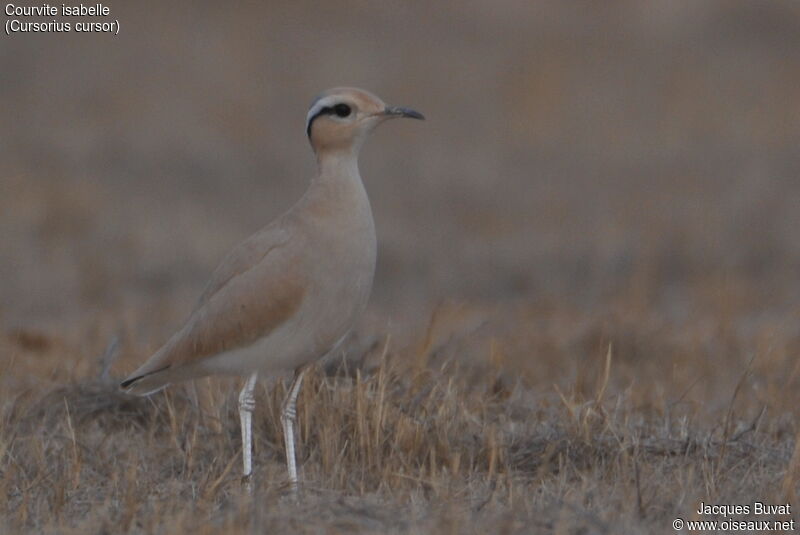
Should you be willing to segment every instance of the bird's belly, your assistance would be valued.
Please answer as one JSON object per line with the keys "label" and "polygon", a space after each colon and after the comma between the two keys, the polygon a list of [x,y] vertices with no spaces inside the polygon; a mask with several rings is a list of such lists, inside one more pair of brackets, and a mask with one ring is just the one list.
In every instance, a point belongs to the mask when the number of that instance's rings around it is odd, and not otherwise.
{"label": "bird's belly", "polygon": [[336,344],[352,327],[365,308],[371,291],[375,266],[375,255],[368,250],[351,253],[347,260],[336,267],[320,265],[317,272],[319,279],[314,290],[314,296],[306,303],[303,311],[306,316],[306,326],[303,330],[310,344],[309,359],[320,358],[329,352]]}
{"label": "bird's belly", "polygon": [[311,275],[303,302],[292,318],[266,335],[257,339],[247,346],[230,350],[210,358],[206,362],[203,368],[212,373],[244,374],[254,371],[267,374],[289,371],[323,357],[336,347],[351,328],[365,308],[371,289],[375,265],[374,249],[368,249],[360,254],[352,254],[339,263],[323,261],[305,271]]}

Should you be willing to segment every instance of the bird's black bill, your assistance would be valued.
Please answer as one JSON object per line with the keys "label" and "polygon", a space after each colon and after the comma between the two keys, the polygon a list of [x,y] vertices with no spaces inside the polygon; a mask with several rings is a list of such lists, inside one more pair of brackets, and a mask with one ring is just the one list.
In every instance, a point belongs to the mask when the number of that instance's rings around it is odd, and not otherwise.
{"label": "bird's black bill", "polygon": [[391,116],[404,117],[422,120],[426,118],[419,112],[409,108],[401,107],[387,106],[385,109],[385,114]]}

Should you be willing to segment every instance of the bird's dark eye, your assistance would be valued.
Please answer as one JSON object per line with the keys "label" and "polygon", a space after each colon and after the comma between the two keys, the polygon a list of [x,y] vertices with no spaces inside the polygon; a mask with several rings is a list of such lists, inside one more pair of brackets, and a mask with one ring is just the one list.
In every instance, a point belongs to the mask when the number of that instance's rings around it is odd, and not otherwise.
{"label": "bird's dark eye", "polygon": [[348,117],[351,113],[351,107],[346,104],[338,104],[334,106],[334,110],[335,114],[339,117]]}

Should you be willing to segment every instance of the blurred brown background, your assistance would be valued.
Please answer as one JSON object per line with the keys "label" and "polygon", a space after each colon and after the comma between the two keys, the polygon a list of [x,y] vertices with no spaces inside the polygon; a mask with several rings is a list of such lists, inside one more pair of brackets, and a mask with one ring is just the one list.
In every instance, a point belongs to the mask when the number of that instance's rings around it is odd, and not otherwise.
{"label": "blurred brown background", "polygon": [[67,331],[76,326],[111,332],[128,329],[147,347],[159,343],[184,317],[217,262],[230,247],[281,212],[301,195],[315,166],[303,129],[307,106],[317,92],[334,85],[361,85],[393,104],[412,106],[428,115],[425,123],[393,123],[380,129],[362,152],[361,169],[376,215],[380,252],[370,316],[389,326],[424,320],[442,299],[489,305],[520,302],[605,310],[617,297],[679,322],[700,303],[742,305],[737,320],[746,326],[773,319],[796,334],[800,257],[800,5],[791,1],[439,2],[432,6],[402,2],[108,2],[112,16],[121,22],[120,35],[43,34],[3,36],[0,45],[0,99],[3,111],[0,149],[0,327]]}
{"label": "blurred brown background", "polygon": [[[672,519],[691,516],[699,504],[796,503],[800,494],[800,99],[800,1],[711,0],[380,2],[109,1],[121,34],[0,35],[0,489],[0,532],[83,533],[160,531],[200,533],[313,532],[362,525],[368,533],[672,533]],[[301,467],[317,500],[295,508],[280,499],[285,472],[277,414],[280,388],[260,388],[255,420],[257,481],[267,501],[240,499],[236,390],[228,379],[186,383],[145,399],[120,396],[114,379],[132,370],[180,325],[225,252],[299,199],[315,169],[303,127],[307,107],[319,90],[353,84],[426,114],[428,121],[397,121],[379,128],[361,153],[361,170],[375,213],[379,244],[378,271],[367,315],[343,351],[358,379],[318,368],[300,395]],[[110,377],[100,373],[99,356],[117,335],[122,343]],[[571,520],[591,528],[562,529]]]}

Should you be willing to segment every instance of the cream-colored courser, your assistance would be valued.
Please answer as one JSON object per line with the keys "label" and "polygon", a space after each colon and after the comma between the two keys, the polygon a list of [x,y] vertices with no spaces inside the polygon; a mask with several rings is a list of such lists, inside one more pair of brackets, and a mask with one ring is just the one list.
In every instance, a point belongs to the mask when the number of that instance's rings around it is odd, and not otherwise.
{"label": "cream-colored courser", "polygon": [[317,159],[318,171],[306,193],[292,208],[232,250],[219,265],[184,326],[120,385],[129,393],[148,396],[173,382],[216,374],[249,375],[239,398],[242,433],[244,476],[248,479],[252,471],[251,415],[254,408],[253,391],[257,375],[294,369],[295,375],[282,407],[282,419],[290,484],[295,491],[297,484],[293,429],[296,400],[307,365],[333,351],[365,308],[373,281],[376,259],[376,237],[370,204],[359,174],[357,159],[360,148],[372,129],[387,119],[401,117],[424,119],[420,113],[406,108],[388,106],[375,95],[357,88],[337,88],[326,91],[314,100],[307,115],[306,130]]}

